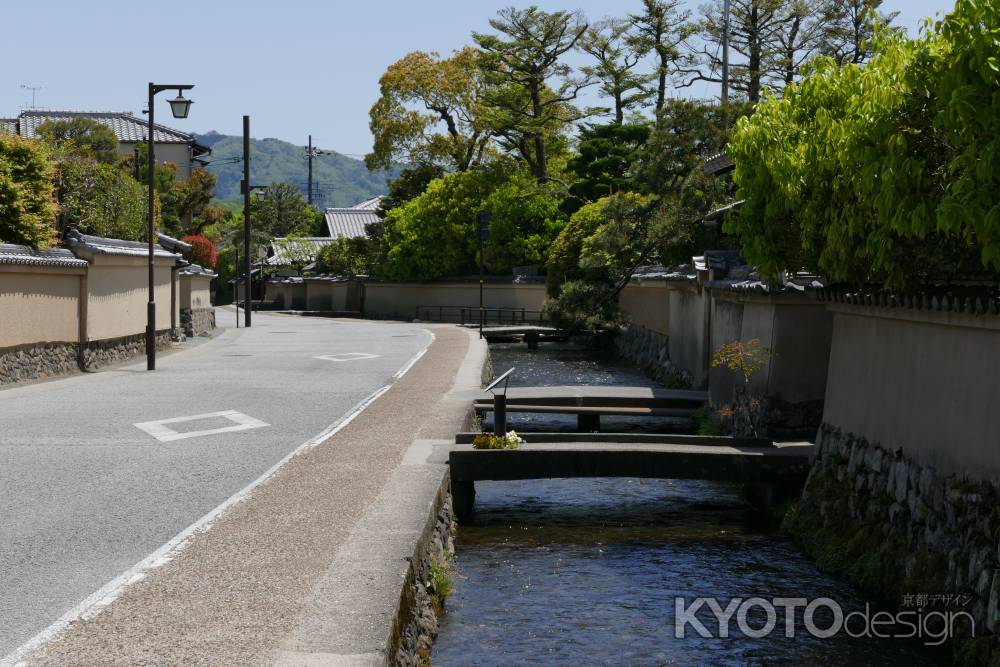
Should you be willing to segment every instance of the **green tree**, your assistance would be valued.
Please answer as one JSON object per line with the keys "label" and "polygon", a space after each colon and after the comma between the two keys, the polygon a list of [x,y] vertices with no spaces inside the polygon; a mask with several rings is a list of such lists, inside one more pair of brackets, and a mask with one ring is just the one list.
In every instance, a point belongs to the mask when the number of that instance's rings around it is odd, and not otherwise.
{"label": "green tree", "polygon": [[477,271],[479,246],[476,234],[476,213],[481,210],[491,211],[490,237],[483,256],[490,272],[507,273],[513,266],[543,263],[549,246],[564,224],[560,189],[552,184],[538,183],[533,177],[507,162],[501,161],[477,169],[448,175],[432,181],[424,193],[388,213],[385,219],[383,246],[384,260],[379,268],[379,273],[393,279],[428,280],[447,275],[462,275]]}
{"label": "green tree", "polygon": [[684,185],[693,179],[701,181],[699,186],[705,193],[709,204],[728,202],[724,191],[727,187],[725,179],[700,179],[701,170],[707,158],[722,151],[727,143],[735,120],[752,111],[752,106],[744,103],[731,103],[727,109],[706,101],[675,99],[668,101],[661,113],[658,125],[651,133],[644,150],[645,155],[637,178],[645,184],[637,190],[658,193],[679,192]]}
{"label": "green tree", "polygon": [[369,169],[390,169],[394,163],[403,162],[414,166],[439,165],[462,171],[480,163],[489,150],[493,134],[480,118],[480,99],[484,87],[479,51],[467,46],[449,58],[442,59],[435,53],[413,52],[391,65],[380,79],[381,96],[370,110],[370,126],[374,139],[373,151],[364,158]]}
{"label": "green tree", "polygon": [[625,19],[607,19],[589,27],[579,42],[581,50],[588,54],[595,60],[595,64],[581,68],[582,73],[599,81],[602,95],[612,100],[615,123],[623,124],[625,113],[645,103],[652,93],[647,87],[652,78],[651,74],[639,72],[638,68],[643,58],[643,53],[633,48],[635,40],[631,30],[632,25]]}
{"label": "green tree", "polygon": [[876,25],[889,26],[900,12],[879,12],[884,0],[831,0],[830,5],[831,18],[823,37],[822,53],[831,57],[840,65],[865,63],[871,56]]}
{"label": "green tree", "polygon": [[103,163],[116,164],[121,158],[118,139],[114,132],[104,124],[89,118],[78,117],[67,120],[48,120],[40,124],[36,131],[44,141],[74,155],[89,157]]}
{"label": "green tree", "polygon": [[641,13],[631,15],[627,18],[633,27],[633,32],[630,38],[631,45],[636,52],[642,55],[653,54],[656,67],[653,75],[656,81],[655,112],[657,117],[664,107],[670,79],[688,59],[682,49],[683,43],[697,30],[690,22],[690,12],[681,9],[681,0],[643,0]]}
{"label": "green tree", "polygon": [[[116,167],[83,157],[67,157],[58,162],[59,183],[58,194],[62,230],[77,229],[86,234],[137,241],[148,240],[147,201],[147,189],[127,173]],[[154,227],[159,229],[162,222],[158,196],[154,201]]]}
{"label": "green tree", "polygon": [[379,210],[383,218],[390,211],[402,205],[423,193],[432,181],[445,175],[445,169],[438,165],[425,165],[418,167],[406,168],[401,171],[399,177],[389,182],[388,186],[389,194],[382,198]]}
{"label": "green tree", "polygon": [[316,258],[316,273],[350,276],[365,275],[370,272],[372,254],[371,241],[365,237],[340,237],[321,249]]}
{"label": "green tree", "polygon": [[976,271],[1000,271],[1000,178],[990,165],[1000,164],[995,96],[1000,79],[995,33],[1000,29],[1000,17],[994,5],[958,0],[953,13],[918,39],[909,39],[884,29],[876,35],[874,56],[866,66],[840,66],[832,59],[819,62],[811,76],[785,90],[783,99],[768,98],[751,118],[740,121],[729,148],[736,165],[735,178],[747,203],[727,227],[738,236],[745,255],[771,277],[804,267],[825,273],[831,280],[883,284],[890,289],[907,289],[923,283],[954,278]]}
{"label": "green tree", "polygon": [[596,109],[578,110],[573,105],[581,90],[595,82],[588,77],[575,77],[571,67],[563,61],[564,55],[576,48],[588,27],[581,16],[563,11],[548,13],[531,6],[523,10],[510,7],[499,11],[497,17],[490,20],[490,26],[500,34],[473,33],[473,38],[484,53],[481,63],[488,85],[484,98],[485,122],[493,128],[502,145],[522,158],[539,181],[550,177],[549,163],[553,149],[559,146],[568,127],[574,122],[601,110]]}
{"label": "green tree", "polygon": [[560,325],[572,328],[585,327],[592,328],[616,323],[619,319],[618,298],[638,266],[651,261],[664,239],[678,236],[670,228],[675,221],[664,215],[665,210],[656,206],[657,197],[632,193],[622,193],[607,197],[580,209],[552,246],[549,258],[549,269],[553,274],[546,287],[549,297],[545,308]]}
{"label": "green tree", "polygon": [[644,124],[620,124],[616,122],[602,125],[587,125],[580,130],[577,154],[568,163],[568,168],[575,176],[569,191],[583,202],[593,201],[613,193],[623,191],[646,191],[645,184],[637,179],[646,154],[646,145],[651,133],[651,126]]}
{"label": "green tree", "polygon": [[42,249],[50,246],[55,240],[55,223],[57,208],[53,195],[53,168],[48,159],[48,152],[43,144],[18,137],[0,136],[0,242],[23,244]]}
{"label": "green tree", "polygon": [[[733,57],[730,64],[729,83],[731,90],[744,95],[750,102],[756,102],[760,99],[776,56],[775,44],[787,18],[785,0],[731,0],[730,27],[730,47]],[[704,43],[696,55],[696,63],[680,70],[685,77],[684,86],[689,86],[698,81],[721,83],[722,60],[720,50],[716,47],[722,42],[723,28],[723,0],[714,0],[702,8],[702,17],[700,29]]]}
{"label": "green tree", "polygon": [[273,183],[268,186],[265,197],[251,200],[251,217],[255,231],[261,239],[265,240],[296,235],[303,236],[315,236],[319,233],[322,222],[322,214],[309,204],[296,186],[286,183]]}
{"label": "green tree", "polygon": [[551,245],[547,261],[546,286],[549,297],[555,297],[559,295],[567,281],[576,280],[585,280],[591,282],[600,282],[607,276],[604,270],[583,269],[580,264],[584,241],[595,233],[600,226],[606,222],[605,210],[609,201],[608,196],[583,206],[572,215],[566,225]]}

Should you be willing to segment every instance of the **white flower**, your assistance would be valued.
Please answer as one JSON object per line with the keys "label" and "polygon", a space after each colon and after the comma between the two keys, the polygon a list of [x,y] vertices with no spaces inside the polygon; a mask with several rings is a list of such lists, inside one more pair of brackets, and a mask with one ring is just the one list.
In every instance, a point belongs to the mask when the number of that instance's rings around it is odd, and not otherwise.
{"label": "white flower", "polygon": [[524,441],[514,430],[510,430],[505,436],[508,442],[519,445],[524,443]]}

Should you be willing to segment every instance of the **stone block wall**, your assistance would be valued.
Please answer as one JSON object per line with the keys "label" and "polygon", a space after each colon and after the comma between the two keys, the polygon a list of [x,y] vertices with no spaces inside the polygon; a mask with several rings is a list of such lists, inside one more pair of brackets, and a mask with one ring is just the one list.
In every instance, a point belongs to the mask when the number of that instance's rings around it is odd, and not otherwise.
{"label": "stone block wall", "polygon": [[180,313],[180,319],[181,327],[187,337],[208,336],[216,327],[215,313],[214,308],[201,308],[189,309],[183,308]]}
{"label": "stone block wall", "polygon": [[997,547],[1000,534],[1000,479],[972,481],[958,476],[942,474],[933,467],[915,462],[898,450],[893,451],[825,424],[818,430],[816,455],[800,501],[786,516],[784,526],[823,568],[847,574],[863,591],[897,608],[906,595],[961,595],[969,597],[965,609],[975,618],[977,642],[964,646],[965,661],[975,665],[984,654],[1000,659],[996,638],[987,636],[1000,630],[1000,554]]}
{"label": "stone block wall", "polygon": [[[145,334],[119,338],[89,342],[83,345],[75,343],[41,343],[0,350],[0,386],[61,376],[81,371],[91,371],[106,366],[129,361],[145,354]],[[168,349],[172,343],[172,336],[169,330],[157,334],[157,349]]]}
{"label": "stone block wall", "polygon": [[[88,342],[82,346],[80,353],[80,369],[88,371],[95,370],[102,367],[128,361],[145,354],[146,349],[144,333],[131,336]],[[158,350],[169,349],[172,344],[173,336],[171,331],[157,332],[156,346]]]}
{"label": "stone block wall", "polygon": [[77,345],[73,343],[37,343],[0,350],[0,386],[9,385],[19,382],[59,376],[79,370]]}
{"label": "stone block wall", "polygon": [[671,387],[684,387],[691,386],[691,376],[676,366],[670,361],[668,336],[640,325],[631,324],[617,335],[615,342],[617,350],[620,355],[639,366],[645,373]]}

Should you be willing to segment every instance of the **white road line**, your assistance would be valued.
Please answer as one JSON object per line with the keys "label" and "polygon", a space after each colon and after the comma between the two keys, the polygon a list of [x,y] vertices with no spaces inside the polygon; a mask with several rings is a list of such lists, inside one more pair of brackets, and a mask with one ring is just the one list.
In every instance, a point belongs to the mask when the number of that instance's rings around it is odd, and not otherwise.
{"label": "white road line", "polygon": [[[301,445],[287,455],[265,473],[184,530],[147,557],[100,588],[43,630],[6,656],[0,658],[0,667],[22,667],[28,656],[63,633],[75,620],[91,618],[117,599],[127,587],[144,579],[148,572],[169,562],[187,546],[193,536],[209,529],[216,520],[232,506],[244,500],[259,486],[267,481],[291,459],[317,446],[344,428],[382,395],[392,387],[391,382],[375,391],[355,406],[346,414],[319,434]],[[436,337],[428,330],[431,338],[427,345],[393,376],[393,381],[401,378],[423,356]]]}
{"label": "white road line", "polygon": [[[234,410],[217,412],[138,423],[133,425],[162,442],[168,442],[202,436],[255,429],[269,426],[269,424]],[[166,425],[202,420],[211,418],[223,418],[234,423],[234,425],[216,428],[185,432],[179,432]]]}
{"label": "white road line", "polygon": [[363,353],[359,353],[353,352],[351,353],[344,353],[329,355],[323,355],[314,357],[317,359],[335,362],[342,362],[378,358],[382,355]]}

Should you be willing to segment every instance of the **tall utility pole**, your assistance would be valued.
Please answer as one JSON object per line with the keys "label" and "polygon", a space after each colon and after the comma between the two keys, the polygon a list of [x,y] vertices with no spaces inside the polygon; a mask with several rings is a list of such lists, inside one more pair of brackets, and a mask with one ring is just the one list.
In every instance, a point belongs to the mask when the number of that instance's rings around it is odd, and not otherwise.
{"label": "tall utility pole", "polygon": [[722,47],[723,57],[722,68],[722,82],[721,103],[724,109],[728,106],[729,98],[729,50],[730,28],[730,0],[724,0],[724,11],[723,24]]}
{"label": "tall utility pole", "polygon": [[315,157],[330,154],[330,152],[313,147],[312,136],[308,135],[308,144],[306,150],[306,157],[308,161],[308,165],[307,200],[310,205],[313,205],[314,201],[313,161]]}
{"label": "tall utility pole", "polygon": [[249,115],[243,115],[243,180],[241,187],[244,200],[244,269],[245,273],[244,296],[246,300],[244,311],[246,327],[251,327],[252,297],[251,250],[250,191],[250,119]]}
{"label": "tall utility pole", "polygon": [[307,200],[309,205],[313,205],[313,155],[314,157],[311,133],[308,137],[307,157],[308,155],[308,185]]}

